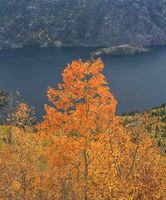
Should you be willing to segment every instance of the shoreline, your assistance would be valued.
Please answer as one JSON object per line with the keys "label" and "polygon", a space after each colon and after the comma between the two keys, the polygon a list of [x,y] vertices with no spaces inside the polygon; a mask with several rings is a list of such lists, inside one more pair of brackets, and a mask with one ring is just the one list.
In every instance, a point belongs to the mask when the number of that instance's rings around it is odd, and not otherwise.
{"label": "shoreline", "polygon": [[[111,48],[115,46],[117,47],[118,46],[122,46],[120,45],[104,46],[90,46],[74,45],[69,45],[53,46],[46,46],[30,45],[23,45],[23,46],[11,47],[5,48],[0,46],[0,51],[7,50],[12,50],[26,48],[37,48],[41,49],[50,48],[60,48],[58,49],[63,48],[86,48],[84,49],[88,48],[91,49],[89,48],[99,49],[97,50]],[[130,45],[133,46],[138,47],[149,48],[153,47],[166,46],[166,43],[163,44],[163,43],[159,44],[153,44],[142,46],[134,45]]]}

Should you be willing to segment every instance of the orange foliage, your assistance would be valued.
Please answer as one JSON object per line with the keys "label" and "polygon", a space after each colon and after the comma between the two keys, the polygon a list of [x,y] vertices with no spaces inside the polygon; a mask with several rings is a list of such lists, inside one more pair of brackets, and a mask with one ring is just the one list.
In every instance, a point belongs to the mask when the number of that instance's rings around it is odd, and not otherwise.
{"label": "orange foliage", "polygon": [[34,124],[36,119],[35,119],[34,115],[34,111],[33,108],[29,107],[26,103],[19,103],[17,108],[14,112],[10,114],[8,120],[10,124],[11,125],[12,125],[22,128],[27,128],[25,127],[30,126]]}
{"label": "orange foliage", "polygon": [[[49,100],[53,105],[53,107],[46,105],[46,114],[43,121],[39,126],[39,132],[44,144],[47,140],[49,145],[45,145],[45,155],[54,166],[58,173],[59,183],[63,192],[67,195],[68,199],[140,199],[162,199],[161,185],[162,183],[162,174],[160,166],[161,157],[158,150],[154,147],[151,139],[144,130],[137,130],[137,137],[133,138],[132,131],[126,131],[119,117],[115,113],[117,102],[111,93],[106,80],[102,72],[104,66],[100,59],[97,60],[84,62],[80,60],[74,61],[66,67],[63,73],[63,83],[58,85],[58,89],[48,88],[48,96]],[[71,196],[76,192],[75,197]],[[58,199],[64,199],[59,197]]]}
{"label": "orange foliage", "polygon": [[[159,151],[154,145],[147,128],[148,121],[146,115],[139,120],[130,123],[122,124],[122,118],[115,114],[117,102],[111,93],[106,80],[102,72],[104,66],[101,60],[83,62],[81,60],[74,61],[63,71],[63,83],[58,85],[58,89],[48,88],[48,97],[53,106],[45,105],[46,113],[42,122],[39,126],[38,134],[34,133],[31,126],[25,133],[25,127],[29,125],[29,117],[32,110],[25,104],[20,104],[15,113],[13,113],[12,126],[4,126],[0,127],[0,199],[19,200],[107,200],[162,200],[166,194],[166,164],[165,159],[160,155]],[[139,126],[135,125],[140,122]]]}

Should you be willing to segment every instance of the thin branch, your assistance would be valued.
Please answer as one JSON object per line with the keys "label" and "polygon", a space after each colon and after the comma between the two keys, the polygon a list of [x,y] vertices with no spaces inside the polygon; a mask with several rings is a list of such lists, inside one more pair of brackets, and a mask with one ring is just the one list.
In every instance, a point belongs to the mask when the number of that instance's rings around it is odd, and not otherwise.
{"label": "thin branch", "polygon": [[129,177],[134,167],[135,162],[138,150],[139,146],[137,144],[137,147],[136,147],[134,155],[131,166],[128,173],[127,174],[125,178],[126,179]]}

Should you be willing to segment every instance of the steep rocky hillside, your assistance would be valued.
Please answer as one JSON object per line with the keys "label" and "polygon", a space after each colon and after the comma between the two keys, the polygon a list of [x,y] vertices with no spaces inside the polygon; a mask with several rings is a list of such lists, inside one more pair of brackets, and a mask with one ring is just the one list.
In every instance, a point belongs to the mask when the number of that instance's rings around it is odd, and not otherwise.
{"label": "steep rocky hillside", "polygon": [[69,45],[76,46],[107,46],[118,45],[127,43],[137,45],[166,44],[166,0],[0,0],[0,48],[12,48],[26,45],[49,46]]}

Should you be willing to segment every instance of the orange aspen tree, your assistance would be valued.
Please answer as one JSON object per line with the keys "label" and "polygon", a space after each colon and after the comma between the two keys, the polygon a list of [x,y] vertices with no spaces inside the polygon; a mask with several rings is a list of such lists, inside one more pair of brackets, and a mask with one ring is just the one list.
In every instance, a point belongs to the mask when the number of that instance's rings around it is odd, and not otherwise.
{"label": "orange aspen tree", "polygon": [[48,97],[53,106],[45,105],[46,114],[42,122],[39,126],[39,133],[43,141],[43,144],[46,149],[45,154],[50,163],[54,165],[57,170],[59,178],[59,194],[58,199],[82,199],[86,200],[93,199],[161,199],[160,191],[161,181],[158,164],[160,160],[160,156],[157,149],[154,148],[150,138],[141,131],[134,141],[132,134],[126,131],[124,127],[121,123],[121,118],[115,115],[117,102],[112,94],[105,78],[102,72],[104,66],[101,60],[97,60],[84,62],[80,60],[74,61],[66,67],[62,75],[62,84],[58,84],[58,89],[52,88],[48,88]]}

